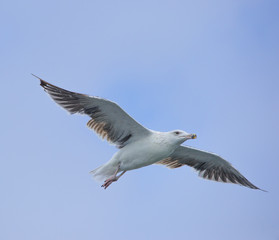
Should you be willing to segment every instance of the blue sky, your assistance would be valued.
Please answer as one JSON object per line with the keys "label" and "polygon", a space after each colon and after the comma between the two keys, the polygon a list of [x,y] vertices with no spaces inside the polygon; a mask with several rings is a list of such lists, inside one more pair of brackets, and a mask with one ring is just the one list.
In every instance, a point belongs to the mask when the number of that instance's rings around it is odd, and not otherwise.
{"label": "blue sky", "polygon": [[[279,239],[279,177],[278,173],[279,113],[279,28],[278,1],[200,1],[156,0],[142,1],[61,1],[27,1],[4,1],[0,2],[1,42],[0,72],[1,78],[1,131],[0,218],[0,239],[41,239],[85,239],[215,239]],[[255,185],[270,192],[266,193],[230,184],[222,184],[198,178],[196,172],[186,167],[170,170],[161,166],[152,166],[129,172],[105,191],[89,176],[89,171],[108,161],[116,149],[100,139],[86,127],[88,116],[71,116],[51,101],[41,88],[31,72],[50,82],[66,89],[98,96],[115,101],[134,118],[148,128],[161,131],[181,129],[198,134],[198,139],[187,142],[190,146],[217,153],[229,161]]]}

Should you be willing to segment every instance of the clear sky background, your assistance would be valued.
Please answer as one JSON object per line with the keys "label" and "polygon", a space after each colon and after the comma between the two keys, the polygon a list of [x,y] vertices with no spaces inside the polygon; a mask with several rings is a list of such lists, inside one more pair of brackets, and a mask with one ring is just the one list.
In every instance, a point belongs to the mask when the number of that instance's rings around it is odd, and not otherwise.
{"label": "clear sky background", "polygon": [[[37,1],[33,0],[15,1],[0,2],[1,41],[0,73],[1,79],[0,190],[0,239],[51,240],[161,239],[211,239],[246,240],[279,239],[279,144],[279,2],[266,0],[197,1],[159,0],[124,1],[112,0],[99,1],[91,0],[70,1],[62,0]],[[235,185],[207,181],[197,177],[197,173],[188,167],[172,170],[156,165],[129,172],[105,191],[91,178],[89,171],[108,161],[117,149],[101,140],[85,126],[89,117],[68,114],[54,103],[43,91],[38,80],[29,73],[35,74],[52,83],[67,89],[113,100],[144,126],[159,131],[181,129],[198,135],[198,139],[186,142],[190,146],[217,153],[229,161],[256,186],[268,190],[268,194]]]}

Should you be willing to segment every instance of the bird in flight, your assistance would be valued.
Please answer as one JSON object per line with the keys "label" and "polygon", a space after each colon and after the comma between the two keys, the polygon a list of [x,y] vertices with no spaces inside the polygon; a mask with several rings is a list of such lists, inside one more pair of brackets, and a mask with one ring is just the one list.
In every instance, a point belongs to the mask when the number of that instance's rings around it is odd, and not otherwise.
{"label": "bird in flight", "polygon": [[136,121],[114,102],[104,99],[74,92],[63,89],[49,83],[34,75],[40,80],[40,84],[43,88],[56,103],[72,114],[78,113],[87,115],[91,118],[86,125],[92,129],[102,138],[115,145],[119,149],[108,162],[90,172],[96,180],[104,180],[102,187],[105,189],[118,179],[127,171],[147,166],[153,164],[159,164],[164,165],[170,168],[177,168],[186,165],[192,167],[198,171],[200,177],[210,180],[221,182],[238,184],[249,188],[262,190],[254,185],[249,181],[227,161],[215,154],[189,147],[180,145],[185,141],[197,138],[196,134],[191,134],[181,130],[177,130],[166,132],[153,131],[144,127]]}

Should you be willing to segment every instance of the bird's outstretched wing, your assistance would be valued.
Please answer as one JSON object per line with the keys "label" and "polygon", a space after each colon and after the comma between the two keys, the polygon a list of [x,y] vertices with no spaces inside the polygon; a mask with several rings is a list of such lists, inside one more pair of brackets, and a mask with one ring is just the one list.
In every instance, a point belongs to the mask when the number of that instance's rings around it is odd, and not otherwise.
{"label": "bird's outstretched wing", "polygon": [[130,142],[135,141],[150,134],[151,132],[138,123],[123,110],[115,103],[98,97],[94,97],[83,94],[73,92],[60,88],[49,83],[34,75],[36,77],[40,80],[40,84],[44,89],[56,103],[65,109],[72,114],[78,113],[83,114],[89,115],[91,118],[87,124],[88,127],[92,129],[104,139],[116,145],[117,147],[122,148]]}
{"label": "bird's outstretched wing", "polygon": [[179,146],[169,157],[158,162],[155,164],[160,164],[165,165],[170,168],[177,168],[186,165],[192,167],[199,172],[199,176],[207,179],[221,182],[238,184],[254,189],[258,189],[263,190],[254,185],[249,181],[228,162],[219,156],[212,153],[207,152],[192,148],[191,147]]}

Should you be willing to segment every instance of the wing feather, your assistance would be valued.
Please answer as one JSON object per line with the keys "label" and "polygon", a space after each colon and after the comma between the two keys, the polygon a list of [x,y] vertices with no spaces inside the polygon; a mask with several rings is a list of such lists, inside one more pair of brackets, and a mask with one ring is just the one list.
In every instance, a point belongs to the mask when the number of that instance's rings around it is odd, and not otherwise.
{"label": "wing feather", "polygon": [[135,141],[150,134],[149,130],[145,128],[137,122],[115,103],[98,97],[94,97],[66,90],[58,87],[49,83],[34,75],[36,77],[40,80],[40,84],[44,89],[56,103],[72,114],[79,113],[88,115],[92,119],[88,121],[87,126],[92,129],[101,137],[121,148],[128,144],[130,142]]}
{"label": "wing feather", "polygon": [[254,185],[249,181],[238,171],[228,162],[219,156],[215,154],[203,151],[196,149],[190,147],[180,146],[167,158],[160,161],[155,164],[160,164],[165,165],[170,168],[176,168],[185,165],[192,167],[199,172],[199,176],[206,179],[220,182],[231,183],[239,184],[253,189],[257,189],[262,190]]}

